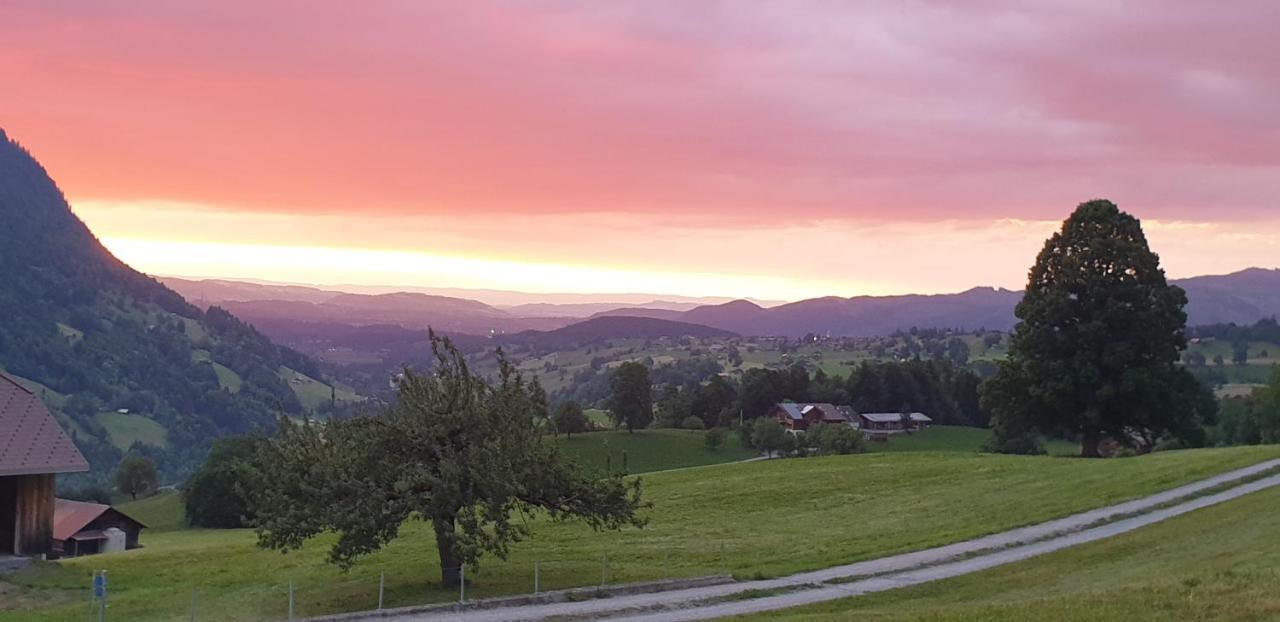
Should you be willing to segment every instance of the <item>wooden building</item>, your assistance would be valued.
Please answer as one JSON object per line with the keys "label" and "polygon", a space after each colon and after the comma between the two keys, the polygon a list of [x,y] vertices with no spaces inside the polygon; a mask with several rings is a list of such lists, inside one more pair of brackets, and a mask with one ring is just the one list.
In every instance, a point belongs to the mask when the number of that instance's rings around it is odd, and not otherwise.
{"label": "wooden building", "polygon": [[55,479],[57,473],[88,472],[88,464],[39,397],[5,374],[0,373],[0,556],[40,557],[52,553]]}
{"label": "wooden building", "polygon": [[777,403],[768,415],[776,419],[786,430],[795,432],[805,430],[818,423],[822,423],[830,425],[856,425],[856,421],[850,408],[846,406],[837,406],[827,403]]}
{"label": "wooden building", "polygon": [[101,504],[61,499],[55,499],[52,554],[61,557],[71,557],[101,553],[109,550],[111,539],[111,530],[118,530],[122,540],[119,544],[122,550],[138,548],[140,532],[147,526],[111,506]]}
{"label": "wooden building", "polygon": [[[932,423],[932,419],[922,413],[914,412],[908,414],[908,419],[904,421],[903,413],[859,413],[860,427],[865,437],[871,440],[886,440],[889,436],[902,433],[911,430],[919,430],[927,428]],[[906,426],[908,420],[910,428]]]}

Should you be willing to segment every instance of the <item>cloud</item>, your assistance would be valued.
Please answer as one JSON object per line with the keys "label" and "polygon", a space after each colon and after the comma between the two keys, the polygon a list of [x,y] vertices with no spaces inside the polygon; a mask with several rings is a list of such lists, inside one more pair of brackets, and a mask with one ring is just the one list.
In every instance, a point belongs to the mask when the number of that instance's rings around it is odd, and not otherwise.
{"label": "cloud", "polygon": [[[879,247],[856,232],[894,228],[919,257],[924,246],[959,249],[974,238],[955,232],[1007,221],[1054,222],[1087,198],[1108,197],[1147,220],[1197,222],[1274,237],[1280,168],[1280,45],[1274,35],[1280,4],[1245,0],[1225,9],[1200,2],[815,2],[440,2],[175,3],[135,2],[9,2],[0,25],[0,81],[5,128],[35,151],[75,202],[146,204],[157,219],[167,204],[177,218],[189,206],[260,217],[256,244],[293,244],[317,222],[344,222],[348,234],[337,246],[409,249],[393,222],[425,227],[419,244],[492,257],[581,264],[587,256],[619,269],[666,268],[707,259],[695,249],[731,239],[763,249],[801,233],[825,248]],[[1022,268],[982,280],[987,264],[965,257],[964,275],[945,281],[900,274],[837,273],[792,253],[740,259],[731,272],[765,275],[811,269],[870,288],[953,287],[963,282],[1010,281]],[[1221,260],[1186,246],[1185,266],[1219,266]],[[146,234],[174,240],[181,223]],[[662,252],[645,256],[635,248],[658,240]],[[960,236],[946,244],[934,232]]]}

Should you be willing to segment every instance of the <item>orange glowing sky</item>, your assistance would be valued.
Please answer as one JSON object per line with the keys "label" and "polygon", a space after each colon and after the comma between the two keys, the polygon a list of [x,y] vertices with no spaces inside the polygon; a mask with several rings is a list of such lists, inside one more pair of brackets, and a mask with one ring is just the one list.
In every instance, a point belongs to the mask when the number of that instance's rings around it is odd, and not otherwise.
{"label": "orange glowing sky", "polygon": [[811,296],[955,291],[981,284],[1019,288],[1042,240],[1077,202],[1104,195],[1141,217],[1173,277],[1276,265],[1280,252],[1280,124],[1280,4],[1243,1],[1226,12],[1199,2],[1081,2],[1065,7],[997,0],[953,8],[951,3],[583,2],[292,2],[286,3],[4,2],[0,14],[0,126],[39,157],[89,226],[122,258],[148,273],[304,282],[512,289],[525,291],[630,292],[793,299]]}

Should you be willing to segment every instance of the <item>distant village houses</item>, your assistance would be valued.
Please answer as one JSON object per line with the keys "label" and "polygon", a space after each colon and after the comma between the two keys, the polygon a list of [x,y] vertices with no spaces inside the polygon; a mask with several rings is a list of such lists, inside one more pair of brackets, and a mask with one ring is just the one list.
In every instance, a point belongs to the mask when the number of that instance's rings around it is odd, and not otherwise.
{"label": "distant village houses", "polygon": [[932,424],[932,419],[923,413],[911,412],[904,417],[903,413],[859,413],[860,427],[868,440],[887,440],[890,436],[910,431],[925,429]]}
{"label": "distant village houses", "polygon": [[856,420],[850,407],[846,406],[837,406],[827,403],[777,403],[768,415],[776,419],[786,430],[794,432],[803,431],[818,423],[822,423],[830,425],[856,425]]}

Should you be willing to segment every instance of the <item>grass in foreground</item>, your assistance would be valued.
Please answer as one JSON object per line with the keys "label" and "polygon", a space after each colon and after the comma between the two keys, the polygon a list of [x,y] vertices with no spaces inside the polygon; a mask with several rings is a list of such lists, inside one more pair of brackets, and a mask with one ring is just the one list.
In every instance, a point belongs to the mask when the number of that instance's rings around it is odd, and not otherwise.
{"label": "grass in foreground", "polygon": [[754,457],[758,453],[742,446],[737,433],[728,433],[722,446],[715,451],[705,448],[703,431],[663,429],[646,429],[630,433],[623,431],[596,432],[574,435],[570,438],[559,437],[560,449],[568,456],[590,471],[605,472],[606,464],[615,472],[622,471],[625,452],[626,473],[640,474],[658,471],[739,461]]}
{"label": "grass in foreground", "polygon": [[1033,621],[1086,620],[1093,622],[1144,620],[1274,620],[1280,618],[1280,512],[1280,489],[1270,489],[1123,535],[973,575],[821,605],[739,619],[811,622],[862,619],[890,621],[924,620],[954,622],[988,620]]}
{"label": "grass in foreground", "polygon": [[[922,452],[761,461],[645,475],[647,497],[655,503],[647,529],[594,534],[577,523],[559,524],[533,519],[534,538],[514,547],[509,561],[487,560],[472,578],[467,593],[474,598],[531,591],[534,561],[542,562],[543,589],[599,584],[606,555],[609,582],[622,582],[710,574],[726,570],[743,577],[781,575],[949,543],[1130,499],[1280,455],[1280,446],[1163,452],[1133,459],[1097,460]],[[375,607],[379,572],[386,572],[389,606],[456,599],[456,591],[430,588],[439,579],[433,537],[422,523],[407,524],[401,538],[345,575],[324,562],[332,537],[323,537],[289,556],[256,549],[250,530],[143,533],[144,550],[44,564],[6,580],[18,583],[28,595],[37,589],[49,607],[5,611],[5,621],[22,622],[75,619],[86,604],[81,600],[93,568],[111,571],[113,619],[142,621],[179,619],[186,614],[192,587],[199,588],[201,607],[221,620],[281,619],[286,614],[288,581],[296,581],[300,617]]]}

